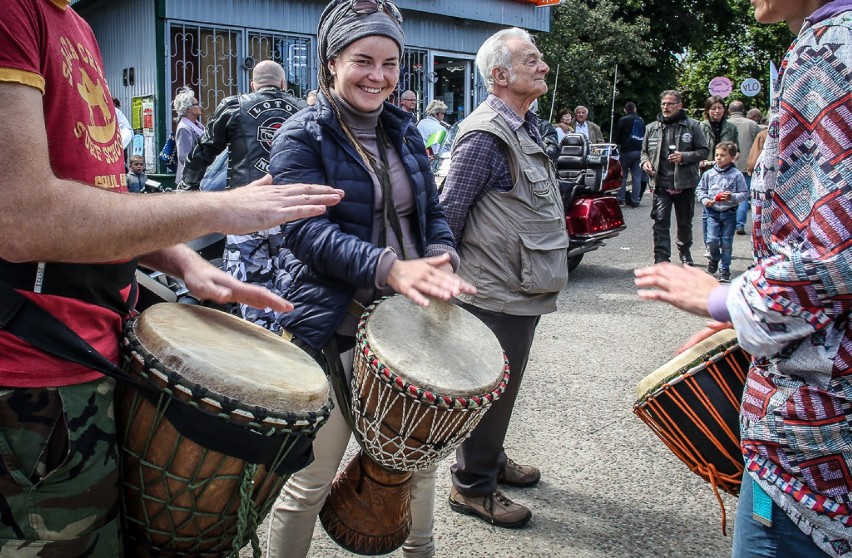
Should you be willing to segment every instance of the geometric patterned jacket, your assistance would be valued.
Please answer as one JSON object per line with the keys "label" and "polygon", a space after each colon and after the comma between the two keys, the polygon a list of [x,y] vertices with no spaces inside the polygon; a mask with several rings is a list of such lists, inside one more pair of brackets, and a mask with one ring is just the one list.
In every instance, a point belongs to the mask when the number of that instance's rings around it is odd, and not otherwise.
{"label": "geometric patterned jacket", "polygon": [[852,558],[852,322],[852,87],[852,0],[833,0],[808,17],[784,60],[772,101],[768,138],[752,179],[754,265],[733,284],[726,303],[742,346],[755,357],[748,376],[741,409],[742,448],[748,472],[780,508],[830,556]]}

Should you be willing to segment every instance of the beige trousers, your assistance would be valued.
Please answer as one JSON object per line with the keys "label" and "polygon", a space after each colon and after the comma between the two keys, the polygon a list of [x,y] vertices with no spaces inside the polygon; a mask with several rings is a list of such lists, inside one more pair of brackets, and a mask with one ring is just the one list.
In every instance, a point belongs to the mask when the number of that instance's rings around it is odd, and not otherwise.
{"label": "beige trousers", "polygon": [[[335,405],[327,424],[321,427],[314,443],[315,460],[306,468],[292,475],[288,480],[274,506],[270,520],[268,551],[268,558],[305,558],[308,554],[316,521],[351,437],[351,431],[334,396]],[[411,506],[412,527],[409,535],[403,546],[403,555],[407,558],[430,558],[434,556],[433,516],[435,492],[435,474],[437,466],[433,466],[428,469],[414,472],[412,482]],[[347,376],[351,375],[354,353],[351,349],[340,356]]]}

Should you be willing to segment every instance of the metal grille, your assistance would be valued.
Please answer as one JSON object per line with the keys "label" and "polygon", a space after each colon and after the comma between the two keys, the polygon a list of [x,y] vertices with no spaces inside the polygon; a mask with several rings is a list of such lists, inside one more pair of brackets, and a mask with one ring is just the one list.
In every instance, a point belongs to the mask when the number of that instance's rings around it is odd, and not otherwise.
{"label": "metal grille", "polygon": [[169,54],[170,74],[169,103],[180,89],[188,87],[194,91],[202,110],[202,120],[206,121],[213,113],[216,107],[225,97],[236,94],[239,88],[238,64],[240,32],[230,29],[194,26],[172,23],[170,27],[169,40]]}
{"label": "metal grille", "polygon": [[426,50],[420,49],[405,49],[400,64],[400,78],[396,89],[393,96],[393,102],[398,106],[400,101],[401,93],[406,90],[411,90],[415,92],[417,96],[417,100],[416,115],[418,120],[422,117],[425,106],[424,100],[426,99],[426,71],[428,58]]}
{"label": "metal grille", "polygon": [[247,48],[248,56],[257,61],[270,59],[279,62],[286,71],[288,93],[299,98],[304,98],[309,90],[313,88],[316,81],[316,57],[312,40],[306,37],[290,36],[281,34],[250,31],[248,35],[248,43]]}

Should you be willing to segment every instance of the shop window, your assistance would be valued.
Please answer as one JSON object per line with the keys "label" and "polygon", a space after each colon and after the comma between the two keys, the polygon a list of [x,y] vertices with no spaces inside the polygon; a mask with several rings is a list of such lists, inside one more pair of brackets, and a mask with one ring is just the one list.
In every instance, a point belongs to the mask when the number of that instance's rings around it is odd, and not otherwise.
{"label": "shop window", "polygon": [[309,90],[315,88],[316,74],[317,69],[315,59],[314,48],[310,38],[252,31],[248,33],[248,55],[253,61],[274,60],[280,63],[285,70],[287,81],[288,93],[303,100]]}

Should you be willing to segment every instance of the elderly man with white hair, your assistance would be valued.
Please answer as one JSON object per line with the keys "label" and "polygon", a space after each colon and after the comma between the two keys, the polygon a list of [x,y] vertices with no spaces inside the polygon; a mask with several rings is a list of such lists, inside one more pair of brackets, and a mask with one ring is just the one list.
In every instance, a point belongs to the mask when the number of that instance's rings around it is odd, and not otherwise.
{"label": "elderly man with white hair", "polygon": [[524,487],[534,485],[540,480],[540,471],[534,466],[517,464],[506,456],[503,445],[540,316],[555,311],[557,295],[567,285],[567,236],[564,223],[564,211],[554,170],[543,145],[537,116],[530,109],[531,104],[548,90],[545,77],[549,69],[528,33],[520,28],[504,29],[487,39],[477,54],[476,64],[491,95],[461,123],[441,200],[461,259],[458,275],[476,287],[476,295],[459,294],[460,305],[483,321],[494,333],[507,355],[512,376],[506,391],[494,404],[471,435],[457,450],[449,502],[453,511],[476,516],[496,526],[514,528],[525,526],[533,514],[527,507],[513,502],[497,488],[498,483]]}
{"label": "elderly man with white hair", "polygon": [[574,123],[575,133],[583,134],[592,144],[605,143],[605,140],[600,127],[595,123],[589,120],[588,119],[589,112],[586,106],[577,106],[575,109],[575,125]]}

